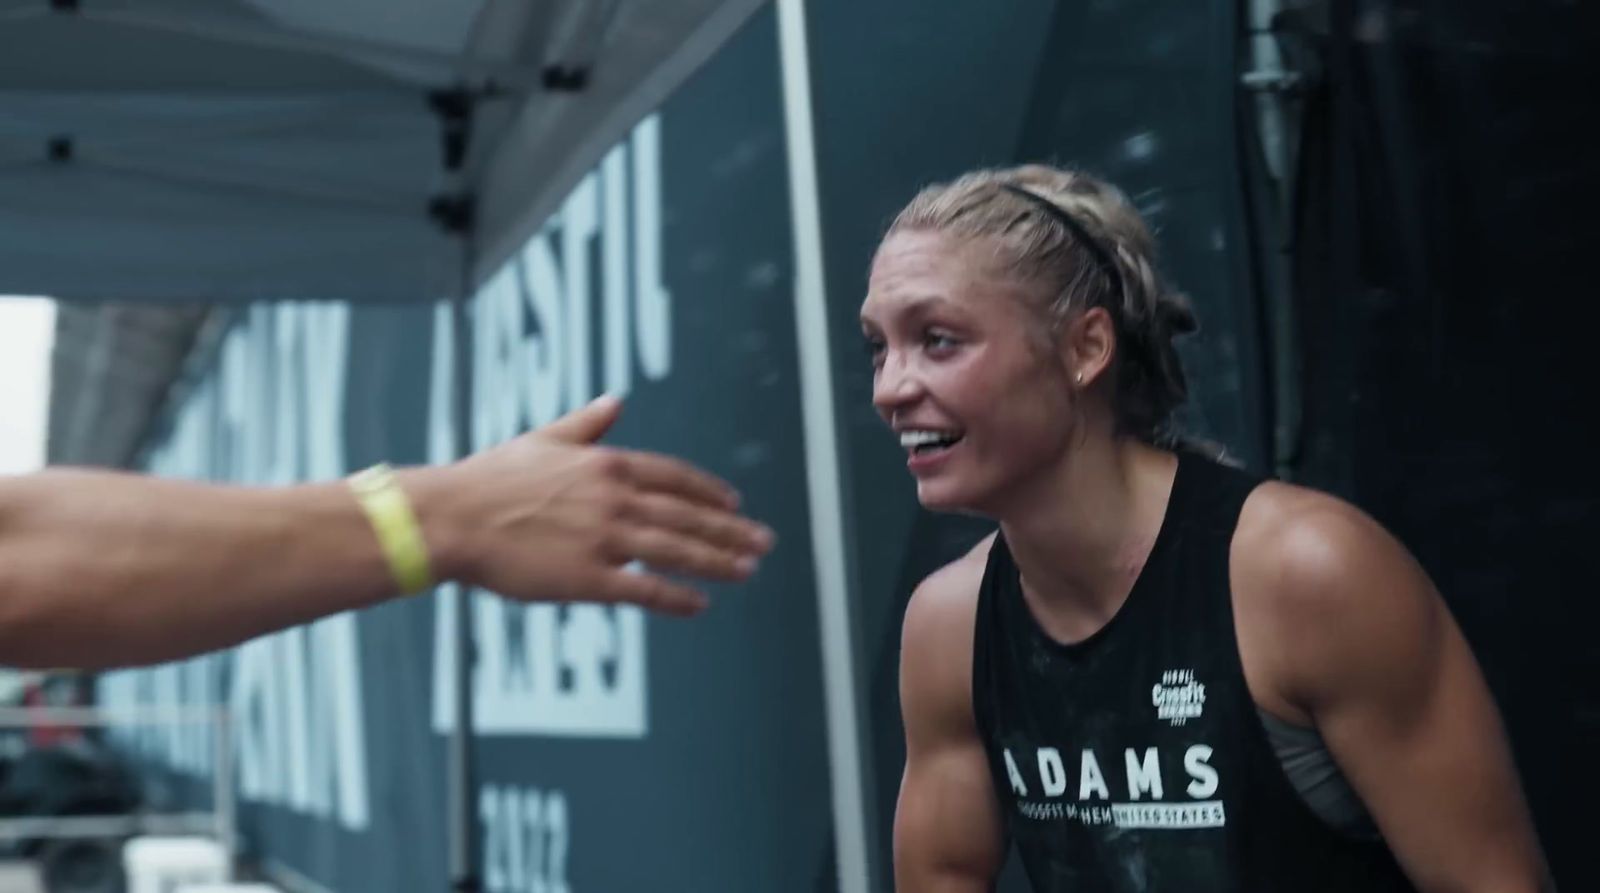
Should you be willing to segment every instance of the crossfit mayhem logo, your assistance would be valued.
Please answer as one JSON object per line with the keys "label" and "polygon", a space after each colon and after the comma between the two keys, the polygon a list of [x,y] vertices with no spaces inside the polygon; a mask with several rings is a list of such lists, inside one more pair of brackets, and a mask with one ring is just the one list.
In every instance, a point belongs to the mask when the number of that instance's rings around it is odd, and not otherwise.
{"label": "crossfit mayhem logo", "polygon": [[1173,726],[1181,726],[1191,719],[1197,719],[1202,715],[1206,692],[1205,684],[1197,682],[1193,669],[1165,670],[1160,682],[1152,687],[1152,703],[1156,708],[1158,719],[1167,721]]}

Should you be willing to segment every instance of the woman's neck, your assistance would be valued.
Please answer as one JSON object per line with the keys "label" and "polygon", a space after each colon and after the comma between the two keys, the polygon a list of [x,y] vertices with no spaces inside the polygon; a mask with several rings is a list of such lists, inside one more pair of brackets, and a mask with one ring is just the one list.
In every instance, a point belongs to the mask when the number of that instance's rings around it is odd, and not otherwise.
{"label": "woman's neck", "polygon": [[1069,452],[1057,466],[1027,487],[1027,495],[1016,499],[1000,516],[1002,530],[1021,575],[1028,601],[1042,611],[1059,614],[1063,628],[1087,627],[1090,632],[1115,613],[1126,598],[1145,561],[1162,524],[1176,471],[1176,458],[1173,454],[1127,438],[1093,438]]}

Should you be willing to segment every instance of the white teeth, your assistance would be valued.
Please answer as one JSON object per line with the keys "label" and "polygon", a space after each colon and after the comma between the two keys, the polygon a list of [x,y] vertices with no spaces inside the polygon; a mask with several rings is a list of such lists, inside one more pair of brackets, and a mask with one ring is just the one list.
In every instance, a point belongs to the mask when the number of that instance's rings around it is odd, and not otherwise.
{"label": "white teeth", "polygon": [[914,448],[928,444],[952,442],[960,438],[958,434],[931,430],[908,430],[900,432],[900,442],[904,448]]}

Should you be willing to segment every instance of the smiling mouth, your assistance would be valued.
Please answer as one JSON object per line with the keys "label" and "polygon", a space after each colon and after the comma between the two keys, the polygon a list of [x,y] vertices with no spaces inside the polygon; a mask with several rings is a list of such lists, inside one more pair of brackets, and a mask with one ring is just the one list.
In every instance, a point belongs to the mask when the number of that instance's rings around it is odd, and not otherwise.
{"label": "smiling mouth", "polygon": [[928,455],[949,448],[959,442],[965,436],[960,432],[924,429],[920,430],[908,430],[900,432],[900,443],[914,456]]}

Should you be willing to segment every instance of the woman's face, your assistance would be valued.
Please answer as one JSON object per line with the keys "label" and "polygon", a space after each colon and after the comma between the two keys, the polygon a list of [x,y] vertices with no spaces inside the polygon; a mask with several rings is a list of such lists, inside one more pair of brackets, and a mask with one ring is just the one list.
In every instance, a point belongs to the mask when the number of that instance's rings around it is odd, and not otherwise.
{"label": "woman's face", "polygon": [[1055,465],[1065,453],[1073,430],[1073,400],[1065,354],[1047,348],[1039,328],[1045,324],[1023,285],[1001,273],[996,263],[996,244],[986,239],[966,239],[929,231],[903,231],[890,235],[879,248],[871,270],[868,293],[860,313],[874,371],[873,403],[900,438],[922,504],[930,509],[970,511],[995,516],[1041,472]]}

